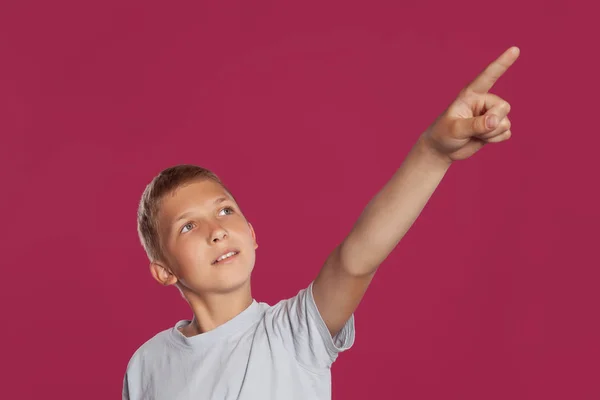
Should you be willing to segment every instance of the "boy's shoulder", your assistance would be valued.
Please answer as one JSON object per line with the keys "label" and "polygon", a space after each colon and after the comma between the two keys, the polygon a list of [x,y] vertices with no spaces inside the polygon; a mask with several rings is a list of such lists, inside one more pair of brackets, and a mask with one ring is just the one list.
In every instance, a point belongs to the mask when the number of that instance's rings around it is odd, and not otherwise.
{"label": "boy's shoulder", "polygon": [[153,336],[141,345],[137,349],[132,355],[128,364],[128,369],[135,364],[141,361],[147,360],[152,358],[161,352],[164,352],[165,346],[169,346],[169,336],[174,328],[172,327],[159,332]]}

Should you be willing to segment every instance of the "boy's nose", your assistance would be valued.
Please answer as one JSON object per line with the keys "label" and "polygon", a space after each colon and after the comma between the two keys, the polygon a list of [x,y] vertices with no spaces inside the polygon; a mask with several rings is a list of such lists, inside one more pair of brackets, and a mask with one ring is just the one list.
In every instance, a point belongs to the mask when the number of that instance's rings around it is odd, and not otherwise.
{"label": "boy's nose", "polygon": [[224,228],[219,225],[215,225],[212,229],[211,234],[211,242],[216,242],[222,240],[227,237],[227,232]]}

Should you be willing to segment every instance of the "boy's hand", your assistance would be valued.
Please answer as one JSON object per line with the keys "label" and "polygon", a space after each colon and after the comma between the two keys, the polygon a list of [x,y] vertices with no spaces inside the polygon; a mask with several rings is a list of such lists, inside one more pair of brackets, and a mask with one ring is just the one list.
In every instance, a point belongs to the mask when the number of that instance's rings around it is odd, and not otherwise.
{"label": "boy's hand", "polygon": [[423,133],[422,138],[426,145],[448,162],[467,159],[488,143],[498,143],[509,139],[511,135],[511,124],[507,116],[510,110],[510,105],[505,100],[488,92],[496,82],[518,58],[520,51],[518,47],[511,47],[485,69],[480,75],[461,91],[457,98],[441,116]]}

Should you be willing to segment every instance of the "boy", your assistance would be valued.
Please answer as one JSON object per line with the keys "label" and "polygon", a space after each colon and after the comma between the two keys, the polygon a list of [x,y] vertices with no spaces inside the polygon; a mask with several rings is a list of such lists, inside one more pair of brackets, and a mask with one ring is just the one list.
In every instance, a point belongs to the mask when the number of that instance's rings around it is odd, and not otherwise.
{"label": "boy", "polygon": [[123,399],[286,399],[331,399],[331,366],[339,354],[352,346],[354,339],[353,314],[379,266],[407,232],[454,161],[467,159],[487,143],[499,143],[511,137],[508,102],[488,92],[496,81],[517,59],[520,49],[513,47],[506,51],[465,88],[445,112],[423,133],[394,176],[370,202],[347,237],[328,257],[315,280],[295,296],[271,306],[252,300],[250,278],[258,245],[255,233],[231,193],[212,172],[199,167],[185,165],[169,168],[153,179],[143,194],[138,213],[138,233],[150,260],[150,273],[162,285],[176,285],[193,310],[193,320],[179,322],[171,329],[161,332],[140,347],[130,360],[124,379]]}

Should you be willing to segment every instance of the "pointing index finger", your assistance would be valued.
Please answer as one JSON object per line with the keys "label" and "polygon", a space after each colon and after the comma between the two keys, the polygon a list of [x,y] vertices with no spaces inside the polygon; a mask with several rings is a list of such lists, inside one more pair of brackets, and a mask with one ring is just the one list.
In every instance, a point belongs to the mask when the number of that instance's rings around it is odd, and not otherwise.
{"label": "pointing index finger", "polygon": [[495,83],[508,69],[516,60],[520,54],[520,50],[518,47],[514,46],[505,51],[502,55],[486,67],[486,69],[477,76],[467,87],[467,89],[474,92],[483,94],[488,92],[492,88]]}

